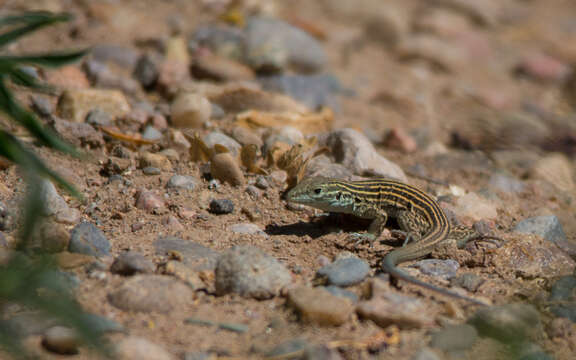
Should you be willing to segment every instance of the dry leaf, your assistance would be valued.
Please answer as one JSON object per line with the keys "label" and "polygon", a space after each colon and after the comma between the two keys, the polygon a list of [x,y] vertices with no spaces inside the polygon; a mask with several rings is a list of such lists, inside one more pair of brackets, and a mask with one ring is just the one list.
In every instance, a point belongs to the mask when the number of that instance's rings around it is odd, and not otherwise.
{"label": "dry leaf", "polygon": [[191,145],[189,151],[191,161],[198,162],[205,162],[212,158],[214,151],[207,146],[203,140],[202,140],[197,132],[192,133],[191,135],[189,131],[183,131],[183,133],[189,141]]}
{"label": "dry leaf", "polygon": [[116,139],[123,141],[128,142],[135,145],[148,145],[156,143],[154,141],[140,138],[140,135],[131,135],[120,133],[120,132],[108,127],[101,126],[100,129],[106,134]]}
{"label": "dry leaf", "polygon": [[257,174],[266,175],[269,173],[258,165],[258,146],[254,144],[247,144],[241,148],[241,160],[243,165],[247,168],[249,172]]}
{"label": "dry leaf", "polygon": [[261,127],[270,128],[291,126],[298,129],[305,134],[324,132],[329,130],[333,121],[333,112],[328,108],[324,108],[320,112],[312,113],[282,112],[270,112],[251,110],[238,114],[236,118],[238,125],[253,128],[259,128]]}
{"label": "dry leaf", "polygon": [[308,164],[311,159],[324,150],[322,149],[313,151],[317,144],[317,140],[315,136],[302,141],[301,143],[293,145],[289,150],[282,153],[276,162],[277,167],[287,172],[288,176],[287,182],[290,187],[296,185],[303,177]]}

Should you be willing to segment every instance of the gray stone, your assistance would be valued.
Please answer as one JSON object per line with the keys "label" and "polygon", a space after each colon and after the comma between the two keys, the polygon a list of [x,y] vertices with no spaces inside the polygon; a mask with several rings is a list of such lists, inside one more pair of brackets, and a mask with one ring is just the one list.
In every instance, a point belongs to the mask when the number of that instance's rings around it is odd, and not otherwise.
{"label": "gray stone", "polygon": [[105,63],[110,62],[119,65],[128,69],[132,69],[136,63],[138,59],[138,53],[133,49],[126,47],[118,45],[112,44],[102,44],[93,46],[91,49],[90,54],[97,61]]}
{"label": "gray stone", "polygon": [[232,200],[226,199],[215,199],[210,202],[209,209],[210,212],[219,215],[232,213],[234,210],[234,204]]}
{"label": "gray stone", "polygon": [[307,349],[310,345],[305,339],[301,338],[295,338],[282,343],[274,347],[273,349],[266,353],[266,357],[273,357],[271,358],[277,357],[282,358],[288,354],[298,353]]}
{"label": "gray stone", "polygon": [[236,293],[244,297],[250,297],[258,299],[267,299],[278,295],[281,289],[289,285],[292,281],[291,275],[284,265],[258,248],[249,246],[236,246],[227,251],[219,258],[215,273],[215,280],[216,292],[221,295],[229,293]]}
{"label": "gray stone", "polygon": [[218,132],[211,132],[202,138],[202,139],[208,147],[213,148],[217,144],[223,145],[234,154],[236,155],[240,153],[241,145],[237,141],[230,137],[222,133]]}
{"label": "gray stone", "polygon": [[355,130],[350,128],[336,130],[329,134],[326,142],[332,153],[337,163],[340,163],[351,170],[358,175],[367,175],[388,177],[400,180],[405,182],[407,179],[402,169],[396,164],[379,155],[374,147],[367,137]]}
{"label": "gray stone", "polygon": [[75,253],[80,253],[93,256],[100,256],[109,255],[111,246],[107,238],[101,230],[91,223],[87,222],[81,222],[72,229],[70,236],[69,251]]}
{"label": "gray stone", "polygon": [[505,193],[513,194],[522,192],[526,190],[526,185],[521,181],[513,177],[499,173],[496,173],[491,176],[489,180],[489,186],[498,191]]}
{"label": "gray stone", "polygon": [[141,254],[136,252],[126,252],[121,254],[115,259],[110,268],[110,271],[113,273],[122,275],[127,276],[131,276],[140,273],[152,273],[155,271],[155,267],[154,263]]}
{"label": "gray stone", "polygon": [[556,216],[550,215],[552,216],[542,216],[534,217],[522,220],[515,227],[513,231],[526,234],[535,234],[555,243],[561,243],[567,241],[567,239],[559,220]]}
{"label": "gray stone", "polygon": [[194,52],[202,48],[209,48],[216,54],[236,60],[242,60],[245,43],[245,35],[239,28],[230,26],[218,25],[208,24],[210,25],[202,25],[197,27],[189,42],[188,46],[190,51]]}
{"label": "gray stone", "polygon": [[349,299],[333,295],[327,291],[320,288],[313,288],[305,286],[299,286],[288,291],[288,295],[287,304],[299,314],[301,321],[308,322],[324,326],[339,326],[347,322],[354,310],[354,305]]}
{"label": "gray stone", "polygon": [[179,175],[177,174],[172,176],[166,184],[166,188],[171,189],[175,189],[190,190],[190,191],[194,190],[198,182],[195,177],[186,175]]}
{"label": "gray stone", "polygon": [[442,360],[443,358],[439,356],[436,352],[429,348],[424,348],[421,350],[412,357],[412,360]]}
{"label": "gray stone", "polygon": [[55,109],[54,105],[50,102],[48,98],[41,96],[31,96],[31,104],[32,108],[39,116],[44,118],[48,118],[55,113]]}
{"label": "gray stone", "polygon": [[189,240],[185,240],[174,237],[161,237],[154,243],[157,255],[167,256],[176,252],[181,257],[184,264],[196,271],[215,270],[218,259],[220,255],[218,252],[199,244]]}
{"label": "gray stone", "polygon": [[150,55],[146,54],[139,58],[135,66],[132,76],[141,84],[144,89],[149,89],[155,86],[159,73],[157,64]]}
{"label": "gray stone", "polygon": [[337,78],[331,75],[323,74],[317,75],[283,75],[258,78],[265,90],[284,93],[299,101],[311,109],[318,109],[324,107],[330,107],[338,112],[339,104],[337,96],[344,92]]}
{"label": "gray stone", "polygon": [[475,327],[482,336],[490,337],[505,343],[515,343],[522,342],[531,334],[537,330],[540,325],[540,315],[538,311],[533,305],[516,303],[499,306],[485,307],[479,310],[468,322]]}
{"label": "gray stone", "polygon": [[157,168],[158,167],[147,166],[142,169],[143,174],[148,176],[159,175],[161,174],[161,169]]}
{"label": "gray stone", "polygon": [[466,350],[472,347],[478,338],[478,334],[476,330],[473,326],[466,324],[461,324],[457,325],[452,325],[445,327],[439,331],[433,333],[430,342],[430,346],[447,352],[460,351]]}
{"label": "gray stone", "polygon": [[318,277],[326,279],[328,285],[343,286],[341,287],[351,286],[359,283],[364,280],[370,271],[370,266],[366,261],[355,257],[350,257],[348,258],[339,259],[332,263],[319,269],[317,273]]}
{"label": "gray stone", "polygon": [[451,279],[450,284],[455,287],[461,287],[472,292],[476,292],[478,289],[485,281],[482,277],[472,273],[467,273],[460,275]]}
{"label": "gray stone", "polygon": [[58,193],[53,183],[48,180],[43,180],[42,183],[41,197],[43,206],[43,211],[45,216],[54,216],[56,221],[63,223],[73,223],[79,220],[80,214],[78,210],[69,207],[66,202]]}
{"label": "gray stone", "polygon": [[77,354],[79,350],[80,340],[77,333],[73,329],[61,326],[56,326],[47,330],[42,340],[42,345],[48,350],[55,353],[65,355]]}
{"label": "gray stone", "polygon": [[321,70],[326,62],[326,56],[322,47],[319,42],[303,31],[289,24],[277,19],[252,17],[248,21],[246,28],[246,60],[249,65],[258,70],[272,72],[281,70],[289,66],[300,72],[315,72]]}
{"label": "gray stone", "polygon": [[143,338],[131,335],[122,339],[115,344],[114,351],[115,358],[119,360],[131,360],[135,359],[144,360],[175,360],[175,358],[166,350],[162,347]]}
{"label": "gray stone", "polygon": [[153,126],[151,125],[147,125],[142,134],[142,138],[146,140],[150,140],[154,141],[159,140],[163,138],[163,134],[157,129]]}
{"label": "gray stone", "polygon": [[126,311],[167,313],[172,311],[185,309],[192,304],[194,291],[186,284],[169,276],[153,275],[137,275],[130,278],[119,287],[109,294],[108,298],[111,304],[118,308]]}
{"label": "gray stone", "polygon": [[95,126],[110,126],[113,122],[112,116],[108,113],[98,108],[96,108],[98,109],[90,110],[86,116],[85,122],[90,125]]}
{"label": "gray stone", "polygon": [[455,277],[460,266],[458,262],[454,260],[450,259],[445,260],[431,259],[425,259],[417,262],[413,266],[419,269],[423,273],[427,275],[431,276],[435,278],[440,278],[448,280]]}
{"label": "gray stone", "polygon": [[347,290],[335,285],[330,285],[328,286],[322,287],[323,289],[327,291],[333,295],[341,297],[346,298],[352,301],[352,303],[356,304],[359,300],[358,295],[351,291]]}
{"label": "gray stone", "polygon": [[557,316],[567,318],[576,323],[576,278],[572,276],[564,276],[553,284],[549,300],[553,304],[549,310]]}
{"label": "gray stone", "polygon": [[228,230],[229,230],[234,233],[243,234],[255,234],[262,235],[266,237],[268,237],[268,236],[258,225],[250,223],[241,223],[237,224],[229,225]]}

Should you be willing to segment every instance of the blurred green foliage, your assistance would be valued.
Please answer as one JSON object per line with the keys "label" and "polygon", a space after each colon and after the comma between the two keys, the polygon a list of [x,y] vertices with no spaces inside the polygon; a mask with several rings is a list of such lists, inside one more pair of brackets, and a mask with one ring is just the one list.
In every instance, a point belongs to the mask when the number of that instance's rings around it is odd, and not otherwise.
{"label": "blurred green foliage", "polygon": [[[53,257],[47,254],[27,254],[27,245],[35,226],[42,218],[42,183],[46,178],[51,180],[75,196],[80,197],[79,193],[58,174],[46,166],[33,150],[8,131],[0,127],[0,155],[10,160],[19,166],[28,187],[21,218],[16,251],[11,252],[7,262],[0,264],[0,312],[7,304],[17,304],[24,308],[35,311],[44,316],[55,319],[58,323],[75,329],[83,343],[93,346],[102,351],[104,347],[101,335],[93,322],[93,317],[83,311],[57,269]],[[63,141],[49,129],[43,126],[36,116],[18,103],[13,92],[23,88],[39,91],[51,90],[50,86],[41,82],[25,69],[30,66],[50,68],[56,68],[81,59],[87,50],[36,54],[13,55],[6,52],[6,47],[28,34],[54,24],[69,21],[71,16],[42,12],[32,12],[23,14],[0,16],[0,115],[26,129],[39,145],[48,147],[72,156],[80,156],[79,152]],[[22,343],[22,336],[11,322],[0,317],[0,348],[6,351],[16,358],[31,358]]]}

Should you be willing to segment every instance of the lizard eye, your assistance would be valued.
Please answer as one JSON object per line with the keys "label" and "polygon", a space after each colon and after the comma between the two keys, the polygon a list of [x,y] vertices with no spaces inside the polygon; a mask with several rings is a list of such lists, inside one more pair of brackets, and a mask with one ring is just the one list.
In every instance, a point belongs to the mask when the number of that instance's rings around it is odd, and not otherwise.
{"label": "lizard eye", "polygon": [[314,193],[316,194],[320,194],[322,191],[322,189],[320,188],[316,188],[315,190],[314,188]]}
{"label": "lizard eye", "polygon": [[339,191],[336,196],[336,199],[339,200],[341,199],[342,195],[341,191],[340,193]]}

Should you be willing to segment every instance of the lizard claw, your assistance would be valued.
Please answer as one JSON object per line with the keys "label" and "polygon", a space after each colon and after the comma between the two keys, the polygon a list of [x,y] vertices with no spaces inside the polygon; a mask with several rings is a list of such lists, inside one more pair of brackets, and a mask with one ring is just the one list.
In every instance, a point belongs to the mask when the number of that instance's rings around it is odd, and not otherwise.
{"label": "lizard claw", "polygon": [[355,248],[362,244],[368,242],[370,245],[372,248],[377,237],[373,234],[369,233],[352,233],[351,236],[351,240],[355,240],[354,245]]}

